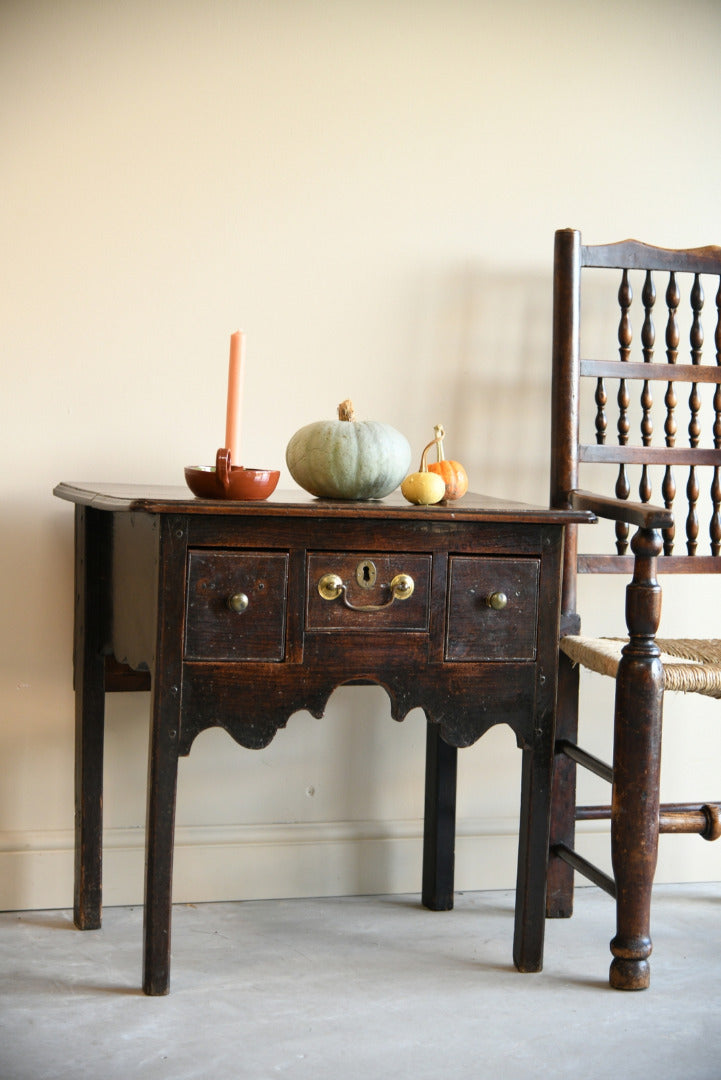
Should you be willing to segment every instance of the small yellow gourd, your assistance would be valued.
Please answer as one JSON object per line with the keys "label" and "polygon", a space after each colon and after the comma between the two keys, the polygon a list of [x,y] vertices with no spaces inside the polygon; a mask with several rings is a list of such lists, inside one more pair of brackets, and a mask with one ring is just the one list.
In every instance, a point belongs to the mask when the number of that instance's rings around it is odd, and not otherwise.
{"label": "small yellow gourd", "polygon": [[409,474],[401,484],[401,492],[409,502],[419,505],[429,505],[439,503],[445,496],[445,483],[441,477],[434,473],[426,471],[420,471],[415,473]]}
{"label": "small yellow gourd", "polygon": [[437,436],[426,446],[422,452],[419,471],[409,474],[401,484],[401,491],[404,497],[410,502],[417,505],[432,505],[440,502],[446,496],[446,485],[443,477],[436,473],[428,470],[427,459],[427,454],[430,449],[437,444],[439,436]]}

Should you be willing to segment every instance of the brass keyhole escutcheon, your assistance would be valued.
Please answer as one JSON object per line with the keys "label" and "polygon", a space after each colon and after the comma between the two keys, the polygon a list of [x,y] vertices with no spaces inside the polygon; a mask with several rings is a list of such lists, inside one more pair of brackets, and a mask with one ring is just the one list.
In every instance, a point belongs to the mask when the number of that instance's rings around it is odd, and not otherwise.
{"label": "brass keyhole escutcheon", "polygon": [[365,559],[358,564],[356,571],[356,579],[359,586],[365,589],[371,589],[375,585],[377,576],[377,570],[373,561],[369,559]]}

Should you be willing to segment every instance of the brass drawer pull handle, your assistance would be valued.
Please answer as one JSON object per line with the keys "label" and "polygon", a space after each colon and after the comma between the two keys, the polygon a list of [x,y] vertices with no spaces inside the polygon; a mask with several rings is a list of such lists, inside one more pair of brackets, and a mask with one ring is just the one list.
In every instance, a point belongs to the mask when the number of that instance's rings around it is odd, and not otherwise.
{"label": "brass drawer pull handle", "polygon": [[499,590],[486,597],[485,603],[489,607],[498,611],[502,610],[507,606],[508,600],[507,595]]}
{"label": "brass drawer pull handle", "polygon": [[239,592],[228,597],[226,601],[226,605],[230,611],[236,614],[240,614],[246,611],[249,605],[249,598],[245,593]]}
{"label": "brass drawer pull handle", "polygon": [[353,611],[374,612],[388,607],[396,600],[407,600],[412,594],[414,590],[414,581],[410,575],[403,573],[395,575],[389,584],[381,587],[389,590],[389,597],[383,604],[375,605],[356,605],[349,600],[347,595],[346,586],[338,574],[328,573],[322,576],[318,583],[318,591],[323,600],[332,601],[341,596],[345,606]]}

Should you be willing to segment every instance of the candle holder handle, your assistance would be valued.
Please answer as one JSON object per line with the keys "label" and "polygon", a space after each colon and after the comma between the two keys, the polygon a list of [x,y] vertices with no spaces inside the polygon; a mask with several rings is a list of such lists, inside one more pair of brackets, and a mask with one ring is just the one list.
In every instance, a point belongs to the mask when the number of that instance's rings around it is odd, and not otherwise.
{"label": "candle holder handle", "polygon": [[216,473],[219,481],[224,491],[227,492],[230,484],[231,458],[231,453],[229,449],[225,448],[221,448],[217,450],[216,459]]}

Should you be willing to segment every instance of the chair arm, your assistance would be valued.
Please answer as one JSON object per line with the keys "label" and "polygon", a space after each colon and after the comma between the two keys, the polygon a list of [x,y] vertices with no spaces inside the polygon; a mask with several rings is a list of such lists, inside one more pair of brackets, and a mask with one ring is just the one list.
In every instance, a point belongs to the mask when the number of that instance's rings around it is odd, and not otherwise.
{"label": "chair arm", "polygon": [[672,511],[649,503],[640,503],[599,495],[586,491],[574,489],[567,494],[571,508],[590,510],[600,517],[625,522],[647,530],[672,528],[674,520]]}

